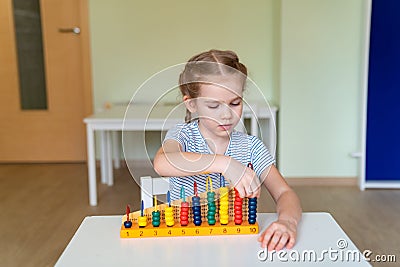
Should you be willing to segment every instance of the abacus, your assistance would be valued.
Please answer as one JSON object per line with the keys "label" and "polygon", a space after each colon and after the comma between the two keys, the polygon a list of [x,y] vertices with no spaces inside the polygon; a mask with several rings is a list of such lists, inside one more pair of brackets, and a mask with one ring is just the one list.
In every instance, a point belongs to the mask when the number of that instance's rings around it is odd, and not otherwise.
{"label": "abacus", "polygon": [[144,209],[142,204],[141,210],[131,213],[128,205],[126,213],[122,219],[122,225],[120,231],[120,238],[127,238],[162,237],[187,236],[237,235],[248,234],[256,234],[260,231],[256,220],[257,206],[257,198],[241,198],[236,190],[226,187],[222,176],[221,179],[221,187],[212,191],[212,183],[211,178],[207,178],[206,188],[206,192],[198,193],[196,183],[193,184],[195,195],[188,198],[185,197],[185,190],[181,187],[181,199],[170,202],[169,192],[167,192],[167,200],[168,204],[163,204],[157,205],[157,198],[154,199],[154,207]]}

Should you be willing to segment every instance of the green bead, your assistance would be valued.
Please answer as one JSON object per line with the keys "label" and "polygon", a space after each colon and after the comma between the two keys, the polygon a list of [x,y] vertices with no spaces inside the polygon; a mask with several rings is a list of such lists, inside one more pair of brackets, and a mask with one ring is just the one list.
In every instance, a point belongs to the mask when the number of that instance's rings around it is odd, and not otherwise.
{"label": "green bead", "polygon": [[208,224],[210,225],[214,225],[216,222],[215,218],[214,220],[208,220]]}
{"label": "green bead", "polygon": [[160,211],[153,211],[152,214],[152,222],[153,226],[155,226],[156,227],[160,225]]}

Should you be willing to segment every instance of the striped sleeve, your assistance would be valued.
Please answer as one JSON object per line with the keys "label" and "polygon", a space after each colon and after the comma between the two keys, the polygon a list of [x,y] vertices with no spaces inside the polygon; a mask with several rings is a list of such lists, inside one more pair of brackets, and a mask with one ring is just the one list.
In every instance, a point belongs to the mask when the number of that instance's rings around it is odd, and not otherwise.
{"label": "striped sleeve", "polygon": [[184,125],[186,124],[177,124],[172,128],[168,130],[165,137],[163,142],[165,142],[167,140],[175,140],[181,144],[183,152],[184,151],[186,151],[186,146],[188,138],[187,139],[187,134],[184,130]]}
{"label": "striped sleeve", "polygon": [[253,136],[252,140],[251,151],[251,161],[253,165],[255,173],[256,173],[259,178],[261,178],[261,175],[264,170],[268,167],[275,163],[275,159],[274,159],[265,145],[261,140],[256,137]]}

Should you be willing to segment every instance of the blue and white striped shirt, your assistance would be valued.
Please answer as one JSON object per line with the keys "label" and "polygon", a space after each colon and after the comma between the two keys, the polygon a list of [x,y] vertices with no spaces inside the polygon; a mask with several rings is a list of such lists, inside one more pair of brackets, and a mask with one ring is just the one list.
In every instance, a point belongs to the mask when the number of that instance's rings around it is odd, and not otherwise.
{"label": "blue and white striped shirt", "polygon": [[[254,170],[259,178],[266,168],[275,163],[274,159],[262,141],[256,137],[237,131],[233,131],[231,135],[230,142],[226,151],[225,155],[235,159],[247,166],[248,163],[252,163]],[[192,122],[179,124],[169,130],[165,137],[164,142],[169,139],[173,139],[180,143],[184,152],[192,152],[204,154],[213,154],[209,148],[199,129],[198,122],[197,120]],[[185,189],[185,194],[188,196],[194,195],[194,189],[193,185],[196,180],[199,193],[206,191],[206,180],[209,175],[212,180],[213,188],[217,188],[220,187],[220,173],[211,173],[209,174],[202,174],[184,177],[170,177],[170,192],[171,200],[175,200],[180,198],[180,190],[183,185]]]}

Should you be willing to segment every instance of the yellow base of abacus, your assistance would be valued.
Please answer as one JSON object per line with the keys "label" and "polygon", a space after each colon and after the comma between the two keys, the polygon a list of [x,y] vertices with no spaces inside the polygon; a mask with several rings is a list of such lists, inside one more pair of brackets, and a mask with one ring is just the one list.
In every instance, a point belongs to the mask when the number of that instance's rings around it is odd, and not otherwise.
{"label": "yellow base of abacus", "polygon": [[218,222],[214,225],[210,226],[207,222],[203,222],[201,226],[195,226],[192,222],[185,226],[181,226],[180,224],[176,224],[172,227],[168,227],[165,223],[161,223],[159,227],[154,227],[150,224],[143,228],[139,228],[138,224],[134,224],[131,228],[125,228],[124,225],[121,226],[120,235],[121,238],[133,238],[156,237],[165,237],[188,236],[201,236],[224,235],[234,235],[253,234],[257,234],[259,231],[258,223],[250,225],[247,221],[243,221],[242,225],[237,225],[236,226],[234,222],[230,222],[226,225],[222,225]]}

